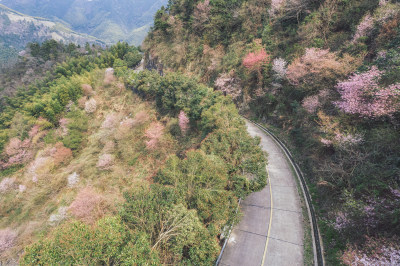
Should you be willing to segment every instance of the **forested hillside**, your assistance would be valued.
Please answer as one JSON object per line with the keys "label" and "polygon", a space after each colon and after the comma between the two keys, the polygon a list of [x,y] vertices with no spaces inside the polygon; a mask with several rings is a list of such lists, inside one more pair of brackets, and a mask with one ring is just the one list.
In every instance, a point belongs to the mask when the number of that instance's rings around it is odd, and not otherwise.
{"label": "forested hillside", "polygon": [[217,0],[170,0],[168,7],[160,9],[155,16],[154,27],[144,43],[147,64],[170,70],[180,71],[198,78],[204,83],[225,94],[230,95],[242,113],[265,123],[285,137],[307,177],[318,217],[325,248],[327,264],[366,265],[400,265],[400,127],[400,74],[399,70],[400,44],[400,5],[397,1],[381,0]]}
{"label": "forested hillside", "polygon": [[55,21],[60,21],[67,24],[75,31],[88,34],[96,37],[110,44],[123,40],[136,45],[140,45],[147,33],[153,21],[154,12],[163,5],[167,5],[167,0],[69,0],[54,0],[50,1],[46,0],[2,0],[1,3],[20,12],[33,16],[43,17]]}
{"label": "forested hillside", "polygon": [[[254,191],[261,190],[266,184],[266,156],[259,146],[259,139],[251,138],[232,100],[202,84],[195,78],[172,72],[162,76],[153,71],[136,72],[132,69],[143,59],[137,48],[124,43],[119,43],[106,50],[89,46],[83,54],[73,49],[63,61],[53,66],[42,79],[35,82],[23,83],[14,96],[4,98],[0,116],[0,264],[43,265],[75,264],[80,265],[213,265],[220,251],[220,240],[226,236],[229,225],[241,217],[235,211],[239,200]],[[66,54],[70,46],[58,44],[52,49],[46,44],[29,44],[32,57],[48,58]],[[49,61],[37,59],[36,64],[42,65]]]}

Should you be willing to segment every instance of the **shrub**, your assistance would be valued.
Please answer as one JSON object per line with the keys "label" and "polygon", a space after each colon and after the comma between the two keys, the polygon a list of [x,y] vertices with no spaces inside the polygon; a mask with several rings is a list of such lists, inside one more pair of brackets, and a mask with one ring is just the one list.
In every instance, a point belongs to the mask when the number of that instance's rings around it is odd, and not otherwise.
{"label": "shrub", "polygon": [[184,111],[181,111],[179,114],[178,118],[179,120],[179,126],[183,135],[186,134],[189,128],[189,119],[186,115]]}
{"label": "shrub", "polygon": [[142,56],[139,52],[139,51],[136,50],[132,52],[128,52],[124,57],[124,60],[129,68],[133,68],[137,66],[141,62],[142,58]]}
{"label": "shrub", "polygon": [[69,121],[67,126],[68,130],[68,135],[64,136],[62,141],[65,147],[69,148],[74,151],[76,151],[82,147],[83,142],[85,138],[85,133],[88,128],[88,118],[82,110],[76,108],[68,113],[66,117]]}
{"label": "shrub", "polygon": [[106,206],[105,199],[99,194],[95,192],[93,188],[87,187],[81,190],[80,190],[77,196],[68,209],[70,213],[78,219],[84,222],[88,223],[92,223],[94,222],[104,215]]}
{"label": "shrub", "polygon": [[164,126],[159,122],[153,122],[147,130],[146,129],[145,135],[149,140],[146,141],[146,147],[151,150],[156,148],[159,142],[159,141],[163,134]]}
{"label": "shrub", "polygon": [[145,111],[141,111],[135,115],[134,119],[134,123],[139,125],[144,123],[148,121],[150,117],[149,116],[147,112]]}
{"label": "shrub", "polygon": [[33,182],[38,182],[39,177],[43,175],[48,174],[50,171],[54,166],[54,160],[50,157],[46,157],[38,156],[29,166],[27,172],[30,176]]}
{"label": "shrub", "polygon": [[297,86],[301,85],[305,90],[312,91],[318,90],[334,84],[338,78],[343,78],[357,68],[357,61],[353,58],[347,55],[342,58],[337,57],[337,55],[326,49],[311,48],[307,48],[305,54],[301,57],[294,60],[287,68],[287,78],[291,84]]}
{"label": "shrub", "polygon": [[218,156],[208,155],[201,151],[191,151],[187,153],[187,159],[181,160],[175,156],[171,156],[155,178],[155,181],[164,185],[169,185],[175,187],[180,194],[183,195],[189,207],[197,210],[201,220],[206,223],[212,223],[220,226],[226,222],[229,218],[229,208],[222,208],[226,204],[232,204],[229,200],[228,192],[225,189],[228,184],[228,177],[227,170],[223,162]]}
{"label": "shrub", "polygon": [[71,159],[72,159],[73,154],[71,149],[65,147],[62,142],[59,142],[55,145],[54,150],[51,155],[54,160],[54,163],[57,164],[57,165],[62,163],[65,164]]}
{"label": "shrub", "polygon": [[6,168],[13,165],[19,164],[23,164],[27,162],[32,159],[33,155],[32,151],[29,150],[31,143],[30,139],[27,139],[23,141],[17,138],[12,138],[9,142],[9,143],[5,148],[5,153],[9,158],[8,157],[8,162],[3,166]]}
{"label": "shrub", "polygon": [[85,96],[92,96],[94,93],[92,86],[88,84],[83,84],[82,87],[83,92]]}
{"label": "shrub", "polygon": [[353,43],[360,39],[362,37],[369,35],[373,29],[374,23],[373,17],[369,14],[367,14],[362,20],[358,26],[355,34],[353,38]]}
{"label": "shrub", "polygon": [[27,247],[21,261],[21,265],[57,265],[61,264],[76,265],[159,265],[158,254],[150,248],[147,235],[141,232],[133,232],[123,225],[118,217],[107,217],[99,221],[92,227],[80,222],[72,222],[56,229],[53,235],[44,240]]}
{"label": "shrub", "polygon": [[251,70],[258,70],[263,66],[268,63],[269,59],[269,55],[267,53],[264,48],[259,49],[261,50],[255,52],[251,52],[246,55],[243,60],[243,66]]}
{"label": "shrub", "polygon": [[59,125],[62,132],[61,135],[64,136],[68,135],[68,126],[67,128],[69,121],[69,120],[65,118],[61,118],[59,121]]}
{"label": "shrub", "polygon": [[93,98],[89,99],[89,100],[85,102],[85,111],[90,114],[90,113],[94,113],[96,111],[97,107],[97,103],[95,99]]}
{"label": "shrub", "polygon": [[272,69],[276,78],[278,79],[282,79],[286,77],[287,67],[287,62],[282,58],[276,58],[275,60],[274,58],[272,65]]}
{"label": "shrub", "polygon": [[107,115],[101,127],[105,129],[111,129],[115,127],[118,123],[119,122],[119,118],[117,114],[113,113]]}
{"label": "shrub", "polygon": [[27,188],[26,187],[25,185],[19,185],[18,187],[18,191],[21,193],[25,192]]}
{"label": "shrub", "polygon": [[221,74],[216,80],[214,86],[215,84],[215,87],[233,98],[233,100],[237,100],[242,94],[242,89],[240,84],[240,80],[231,76],[230,74]]}
{"label": "shrub", "polygon": [[98,168],[102,170],[107,170],[111,168],[114,164],[114,156],[110,154],[102,154],[99,158],[97,165]]}
{"label": "shrub", "polygon": [[75,172],[71,174],[70,174],[67,179],[68,183],[68,187],[72,188],[72,187],[76,186],[76,185],[79,181],[80,180],[79,175]]}
{"label": "shrub", "polygon": [[318,98],[318,95],[312,95],[314,96],[309,96],[304,99],[302,103],[302,107],[309,113],[312,114],[316,112],[317,108],[321,105]]}
{"label": "shrub", "polygon": [[0,230],[0,254],[8,250],[14,246],[17,237],[17,233],[13,230],[9,228],[4,229]]}
{"label": "shrub", "polygon": [[59,223],[67,218],[67,212],[68,208],[64,206],[58,208],[57,213],[50,215],[49,219],[48,221],[53,225],[55,225]]}
{"label": "shrub", "polygon": [[9,178],[7,177],[3,179],[0,183],[0,193],[4,193],[13,188],[15,184],[15,178]]}

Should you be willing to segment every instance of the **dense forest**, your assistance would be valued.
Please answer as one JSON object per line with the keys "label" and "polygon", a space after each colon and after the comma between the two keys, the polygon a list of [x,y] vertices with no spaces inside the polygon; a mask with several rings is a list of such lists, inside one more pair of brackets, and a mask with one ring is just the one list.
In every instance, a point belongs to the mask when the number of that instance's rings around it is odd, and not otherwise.
{"label": "dense forest", "polygon": [[[162,264],[209,265],[214,263],[220,251],[220,241],[227,233],[229,225],[241,218],[236,209],[239,199],[263,188],[267,184],[266,157],[259,146],[259,140],[250,137],[232,99],[202,84],[195,78],[172,72],[161,77],[156,71],[133,71],[142,59],[141,50],[126,43],[119,43],[105,50],[99,47],[87,46],[84,50],[50,41],[43,44],[29,44],[29,57],[42,67],[52,58],[54,62],[42,79],[21,84],[17,91],[4,98],[0,115],[0,261],[5,264],[38,265],[70,264],[89,265],[158,265]],[[10,69],[7,77],[20,75]],[[57,64],[57,58],[65,58]]]}
{"label": "dense forest", "polygon": [[204,83],[225,94],[230,95],[242,113],[267,125],[282,136],[291,148],[307,177],[317,214],[325,248],[326,263],[330,265],[394,265],[399,263],[400,207],[400,76],[399,68],[400,44],[400,6],[397,1],[381,0],[234,0],[170,0],[168,6],[159,10],[156,15],[154,25],[143,46],[148,64],[156,64],[165,71],[172,70],[179,71],[198,78]]}

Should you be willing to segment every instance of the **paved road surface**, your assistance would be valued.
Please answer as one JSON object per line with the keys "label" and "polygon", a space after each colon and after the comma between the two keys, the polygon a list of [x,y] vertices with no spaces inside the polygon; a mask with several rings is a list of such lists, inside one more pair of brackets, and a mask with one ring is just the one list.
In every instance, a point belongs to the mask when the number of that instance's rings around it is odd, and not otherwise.
{"label": "paved road surface", "polygon": [[254,193],[244,200],[241,205],[243,216],[242,220],[233,230],[219,265],[226,266],[258,266],[262,265],[281,266],[288,266],[303,265],[303,219],[302,215],[299,195],[297,190],[295,178],[283,152],[270,136],[266,134],[256,126],[246,121],[249,133],[253,136],[257,136],[261,137],[261,146],[269,155],[268,161],[269,183],[266,188],[260,192]]}

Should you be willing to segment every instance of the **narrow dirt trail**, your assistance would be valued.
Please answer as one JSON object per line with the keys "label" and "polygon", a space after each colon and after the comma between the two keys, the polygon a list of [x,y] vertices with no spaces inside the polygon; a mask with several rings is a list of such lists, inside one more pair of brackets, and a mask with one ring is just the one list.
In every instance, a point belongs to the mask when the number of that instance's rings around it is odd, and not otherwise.
{"label": "narrow dirt trail", "polygon": [[267,170],[269,174],[269,183],[262,191],[252,194],[241,203],[241,208],[243,217],[239,224],[234,227],[223,254],[219,265],[240,266],[279,265],[286,266],[304,265],[303,258],[303,244],[304,228],[301,201],[297,188],[296,180],[294,175],[284,153],[272,138],[252,123],[246,122],[249,133],[253,136],[257,136],[261,138],[261,148],[269,154]]}

